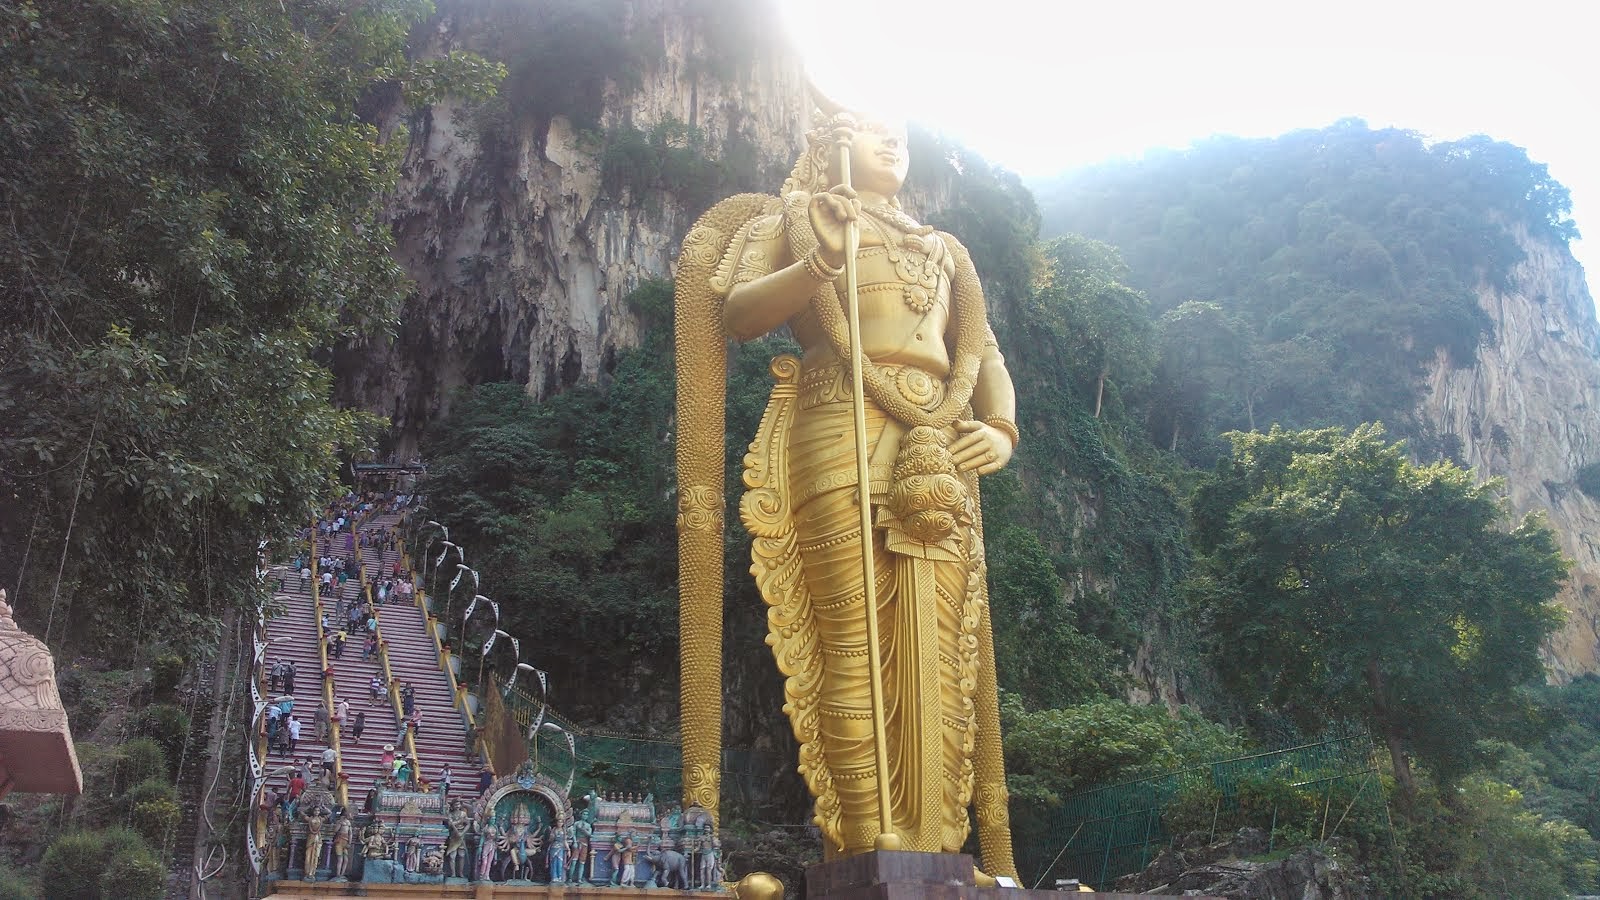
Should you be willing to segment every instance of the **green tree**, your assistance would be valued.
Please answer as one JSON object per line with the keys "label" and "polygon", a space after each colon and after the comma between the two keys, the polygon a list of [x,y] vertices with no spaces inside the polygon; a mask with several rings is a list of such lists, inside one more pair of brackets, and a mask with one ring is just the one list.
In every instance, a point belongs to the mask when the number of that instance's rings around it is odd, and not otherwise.
{"label": "green tree", "polygon": [[1101,417],[1107,380],[1119,382],[1125,390],[1142,388],[1151,378],[1154,363],[1152,333],[1148,304],[1143,295],[1126,285],[1127,268],[1113,247],[1072,234],[1051,242],[1045,247],[1049,277],[1033,294],[1034,317],[1029,327],[1053,329],[1072,350],[1067,358],[1079,368],[1079,381],[1093,383],[1093,416]]}
{"label": "green tree", "polygon": [[1250,341],[1240,322],[1226,313],[1218,304],[1190,300],[1163,314],[1156,326],[1159,360],[1151,405],[1153,432],[1166,440],[1168,451],[1176,451],[1184,434],[1206,438],[1221,406],[1239,383],[1251,352]]}
{"label": "green tree", "polygon": [[1015,798],[1024,803],[1055,803],[1074,791],[1153,775],[1188,766],[1212,762],[1243,754],[1246,746],[1241,736],[1185,707],[1174,715],[1159,705],[1140,706],[1109,698],[1064,708],[1028,711],[1014,695],[1006,694],[1002,709],[1008,784]]}
{"label": "green tree", "polygon": [[1388,747],[1397,783],[1409,797],[1415,790],[1407,753],[1416,753],[1448,784],[1474,764],[1478,739],[1505,733],[1527,720],[1527,700],[1515,689],[1543,676],[1539,644],[1563,619],[1553,600],[1567,567],[1549,530],[1534,516],[1507,532],[1500,483],[1475,484],[1471,472],[1444,462],[1421,467],[1407,460],[1403,444],[1388,442],[1380,425],[1368,424],[1349,432],[1338,429],[1228,434],[1233,450],[1194,496],[1194,533],[1206,560],[1205,575],[1193,580],[1193,598],[1212,636],[1215,664],[1238,697],[1288,713],[1301,727],[1314,731],[1336,721],[1364,720]]}
{"label": "green tree", "polygon": [[[647,328],[641,347],[618,354],[608,385],[583,385],[540,402],[515,383],[482,385],[460,393],[448,419],[425,435],[431,514],[450,525],[452,537],[475,549],[474,565],[484,576],[484,593],[502,604],[504,629],[524,637],[542,635],[558,622],[563,640],[541,642],[541,666],[564,685],[562,712],[603,720],[618,711],[614,679],[639,665],[666,686],[676,677],[677,595],[676,501],[672,494],[673,361],[670,338],[671,282],[646,280],[626,298]],[[728,433],[741,436],[753,434],[770,389],[769,358],[794,346],[777,338],[743,344],[730,359]],[[749,577],[749,537],[730,527],[727,554],[729,629],[758,649],[765,632],[765,610]],[[738,437],[727,442],[728,483],[737,485],[746,444]],[[737,509],[729,509],[728,521],[738,522]]]}
{"label": "green tree", "polygon": [[64,634],[126,650],[164,635],[205,650],[217,643],[206,624],[228,606],[254,602],[257,542],[287,537],[331,484],[339,451],[363,447],[376,420],[332,406],[325,351],[343,337],[376,334],[393,322],[405,287],[384,215],[384,195],[397,178],[399,150],[357,113],[369,91],[392,87],[416,103],[449,89],[485,95],[502,71],[467,53],[414,64],[403,56],[407,34],[433,7],[418,0],[251,2],[247,0],[0,0],[0,239],[0,495],[0,569],[7,584],[21,583],[18,607],[49,640]]}

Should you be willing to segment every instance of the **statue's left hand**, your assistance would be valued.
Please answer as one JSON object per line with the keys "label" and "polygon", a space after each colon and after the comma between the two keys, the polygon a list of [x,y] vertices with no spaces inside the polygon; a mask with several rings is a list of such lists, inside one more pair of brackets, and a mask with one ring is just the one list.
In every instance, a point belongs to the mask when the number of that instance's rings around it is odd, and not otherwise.
{"label": "statue's left hand", "polygon": [[958,420],[953,424],[960,435],[950,447],[950,452],[960,471],[975,471],[980,475],[987,475],[999,471],[1009,462],[1014,449],[1008,436],[999,430],[980,421]]}

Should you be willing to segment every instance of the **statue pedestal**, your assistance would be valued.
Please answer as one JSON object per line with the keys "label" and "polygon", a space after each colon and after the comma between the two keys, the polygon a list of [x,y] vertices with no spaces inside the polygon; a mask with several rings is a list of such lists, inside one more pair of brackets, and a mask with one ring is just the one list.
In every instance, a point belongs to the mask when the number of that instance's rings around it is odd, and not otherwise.
{"label": "statue pedestal", "polygon": [[[807,867],[805,896],[810,900],[1046,900],[1061,900],[1068,895],[1055,891],[1000,887],[978,887],[974,880],[974,861],[970,855],[895,851],[873,851]],[[1073,895],[1111,900],[1136,900],[1136,895],[1117,893],[1094,893]]]}

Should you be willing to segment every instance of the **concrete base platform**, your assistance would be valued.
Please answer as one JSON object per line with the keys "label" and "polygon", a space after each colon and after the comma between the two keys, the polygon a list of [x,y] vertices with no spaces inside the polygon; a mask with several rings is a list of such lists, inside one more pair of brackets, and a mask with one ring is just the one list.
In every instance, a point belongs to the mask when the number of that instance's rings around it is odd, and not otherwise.
{"label": "concrete base platform", "polygon": [[973,857],[965,854],[942,854],[900,851],[874,851],[823,863],[807,868],[806,897],[810,900],[1045,900],[1062,900],[1067,896],[1113,900],[1136,900],[1137,895],[1118,893],[1089,893],[1065,894],[1055,891],[1002,887],[978,887],[975,882]]}
{"label": "concrete base platform", "polygon": [[455,900],[516,900],[520,898],[570,898],[576,900],[639,900],[648,896],[665,896],[714,900],[731,900],[731,893],[632,888],[592,885],[516,885],[485,882],[468,884],[366,884],[359,882],[310,882],[279,880],[263,900],[328,900],[336,897],[359,896],[384,900],[430,900],[434,898],[451,898]]}

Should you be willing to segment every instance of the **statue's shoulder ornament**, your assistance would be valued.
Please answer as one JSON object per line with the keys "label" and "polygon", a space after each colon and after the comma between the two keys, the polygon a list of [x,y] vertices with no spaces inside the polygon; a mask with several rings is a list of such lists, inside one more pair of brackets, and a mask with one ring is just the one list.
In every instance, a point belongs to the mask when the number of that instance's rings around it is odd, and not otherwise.
{"label": "statue's shoulder ornament", "polygon": [[753,280],[774,270],[781,247],[783,228],[783,200],[766,195],[744,194],[722,201],[701,217],[684,241],[684,253],[691,252],[691,242],[696,242],[695,250],[716,251],[719,258],[710,280],[712,290],[723,296],[737,284]]}

